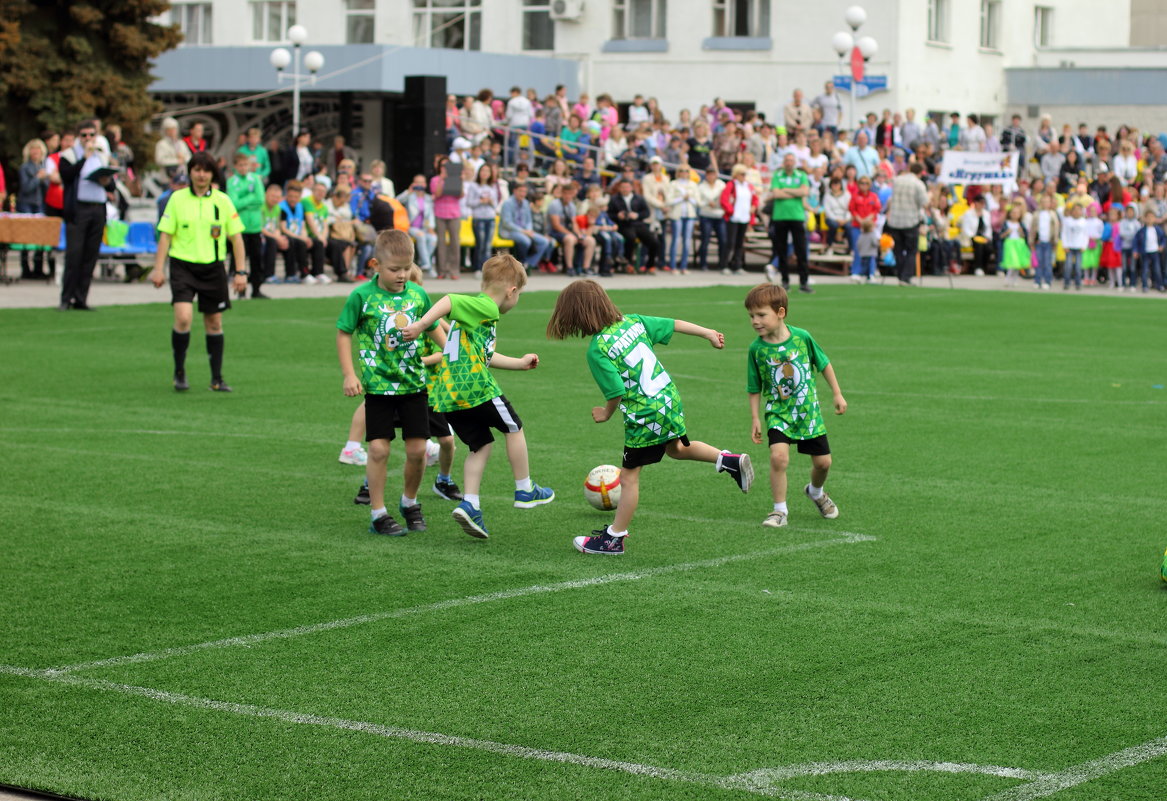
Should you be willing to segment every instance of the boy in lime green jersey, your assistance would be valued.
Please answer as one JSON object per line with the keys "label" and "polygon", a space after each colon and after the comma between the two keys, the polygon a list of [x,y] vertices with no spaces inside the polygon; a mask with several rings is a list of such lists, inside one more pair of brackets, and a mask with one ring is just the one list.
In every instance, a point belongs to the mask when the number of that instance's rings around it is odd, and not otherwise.
{"label": "boy in lime green jersey", "polygon": [[517,358],[495,353],[495,329],[500,316],[515,307],[526,281],[526,271],[522,264],[510,255],[497,255],[487,260],[482,267],[482,291],[475,296],[449,294],[441,299],[422,317],[403,331],[406,341],[414,340],[444,316],[452,322],[431,400],[434,410],[444,413],[453,431],[471,451],[464,464],[464,497],[452,515],[468,535],[485,539],[488,535],[480,505],[480,486],[493,440],[492,428],[505,434],[507,453],[515,480],[514,507],[529,508],[554,501],[554,491],[531,482],[526,443],[521,421],[488,368],[529,370],[538,366],[538,356],[532,352]]}
{"label": "boy in lime green jersey", "polygon": [[[768,432],[774,509],[763,522],[763,526],[776,528],[787,525],[787,471],[791,444],[797,445],[798,452],[812,456],[810,483],[803,489],[824,518],[836,518],[840,511],[823,489],[831,464],[831,455],[816,390],[814,371],[821,372],[832,390],[835,413],[841,415],[848,409],[829,359],[807,331],[787,325],[788,295],[781,286],[764,284],[751,289],[744,303],[758,338],[748,348],[747,389],[752,417],[751,435],[754,443],[761,443],[763,429]],[[763,401],[765,424],[763,428]]]}
{"label": "boy in lime green jersey", "polygon": [[[350,294],[337,323],[337,349],[342,371],[344,395],[352,397],[364,392],[369,485],[371,506],[371,533],[400,537],[407,531],[388,514],[384,497],[389,452],[396,428],[400,427],[405,446],[404,486],[399,508],[409,531],[425,531],[426,526],[417,495],[424,470],[429,426],[425,371],[417,335],[406,341],[402,331],[432,309],[426,290],[406,279],[413,264],[413,242],[407,233],[390,229],[378,235],[370,265],[377,272],[377,280],[363,283]],[[434,318],[418,329],[418,335],[424,330],[442,347],[446,341]],[[358,380],[353,364],[353,340],[355,333],[362,375]]]}
{"label": "boy in lime green jersey", "polygon": [[[322,182],[313,182],[311,190],[302,201],[305,211],[305,221],[310,240],[308,247],[308,256],[311,267],[309,275],[304,278],[305,283],[329,284],[331,280],[324,271],[325,253],[329,229],[327,196],[327,186]],[[352,282],[342,280],[338,278],[343,283]]]}
{"label": "boy in lime green jersey", "polygon": [[261,209],[263,248],[263,282],[272,283],[281,283],[275,274],[276,259],[279,252],[286,251],[289,245],[288,238],[280,231],[281,203],[284,194],[279,184],[271,184],[266,187],[264,203]]}

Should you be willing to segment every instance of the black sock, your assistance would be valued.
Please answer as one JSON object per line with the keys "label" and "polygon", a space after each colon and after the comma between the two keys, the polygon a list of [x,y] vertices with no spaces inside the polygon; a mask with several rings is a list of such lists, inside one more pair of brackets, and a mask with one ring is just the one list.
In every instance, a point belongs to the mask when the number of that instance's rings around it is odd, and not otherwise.
{"label": "black sock", "polygon": [[212,379],[212,383],[222,383],[222,378],[221,371],[222,367],[224,348],[224,334],[206,334],[206,348],[209,355]]}
{"label": "black sock", "polygon": [[185,360],[190,338],[190,332],[181,333],[172,330],[172,347],[176,374],[184,374],[185,370]]}

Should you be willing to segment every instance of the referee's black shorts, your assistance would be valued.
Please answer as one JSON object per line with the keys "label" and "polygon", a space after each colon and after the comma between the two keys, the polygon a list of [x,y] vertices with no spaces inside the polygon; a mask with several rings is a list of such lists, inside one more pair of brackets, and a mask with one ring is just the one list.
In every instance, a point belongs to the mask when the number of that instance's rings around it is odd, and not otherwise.
{"label": "referee's black shorts", "polygon": [[203,314],[210,314],[222,312],[231,308],[230,296],[227,276],[223,262],[206,263],[195,263],[170,257],[170,281],[172,293],[172,304],[181,302],[190,303],[197,297],[198,311]]}

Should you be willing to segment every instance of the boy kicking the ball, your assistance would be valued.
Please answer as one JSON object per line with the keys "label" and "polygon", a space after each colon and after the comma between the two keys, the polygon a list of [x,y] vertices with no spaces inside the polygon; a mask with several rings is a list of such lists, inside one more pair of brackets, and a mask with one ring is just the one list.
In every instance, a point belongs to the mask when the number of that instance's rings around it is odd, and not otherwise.
{"label": "boy kicking the ball", "polygon": [[765,402],[765,421],[770,451],[771,483],[774,507],[761,525],[775,528],[787,525],[787,472],[791,445],[812,458],[811,482],[803,489],[824,518],[836,519],[840,510],[823,489],[831,464],[831,454],[819,405],[813,371],[821,372],[832,390],[835,413],[841,415],[848,409],[833,369],[826,355],[807,331],[787,325],[788,295],[780,285],[763,284],[752,289],[744,300],[752,326],[758,336],[748,350],[747,389],[752,417],[751,435],[755,444],[762,441],[761,405]]}

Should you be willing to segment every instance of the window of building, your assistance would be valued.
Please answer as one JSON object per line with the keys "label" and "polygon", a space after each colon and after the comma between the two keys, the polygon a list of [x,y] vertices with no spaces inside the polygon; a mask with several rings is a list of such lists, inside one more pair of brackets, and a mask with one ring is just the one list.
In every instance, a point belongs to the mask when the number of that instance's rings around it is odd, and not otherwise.
{"label": "window of building", "polygon": [[1001,6],[1000,0],[981,0],[980,19],[980,47],[990,49],[998,49],[999,41],[998,31]]}
{"label": "window of building", "polygon": [[770,0],[713,0],[713,37],[768,37],[770,33]]}
{"label": "window of building", "polygon": [[418,46],[450,49],[481,50],[481,13],[482,0],[413,0],[414,12],[414,41]]}
{"label": "window of building", "polygon": [[929,41],[948,42],[948,0],[928,0],[928,27],[927,36]]}
{"label": "window of building", "polygon": [[1035,45],[1039,47],[1050,47],[1052,39],[1053,13],[1054,9],[1051,7],[1037,6],[1034,13],[1034,35]]}
{"label": "window of building", "polygon": [[253,0],[252,5],[253,26],[252,33],[252,41],[277,43],[286,41],[286,33],[289,28],[296,24],[296,2],[292,0]]}
{"label": "window of building", "polygon": [[178,25],[184,37],[183,44],[188,45],[212,45],[211,29],[212,11],[211,2],[202,3],[174,3],[171,7],[171,20]]}
{"label": "window of building", "polygon": [[346,44],[365,44],[374,43],[375,0],[346,0]]}
{"label": "window of building", "polygon": [[523,0],[522,19],[522,49],[527,50],[554,50],[555,43],[554,38],[555,30],[553,21],[550,15],[550,6],[551,0]]}
{"label": "window of building", "polygon": [[667,0],[613,0],[613,39],[666,39],[666,20]]}

